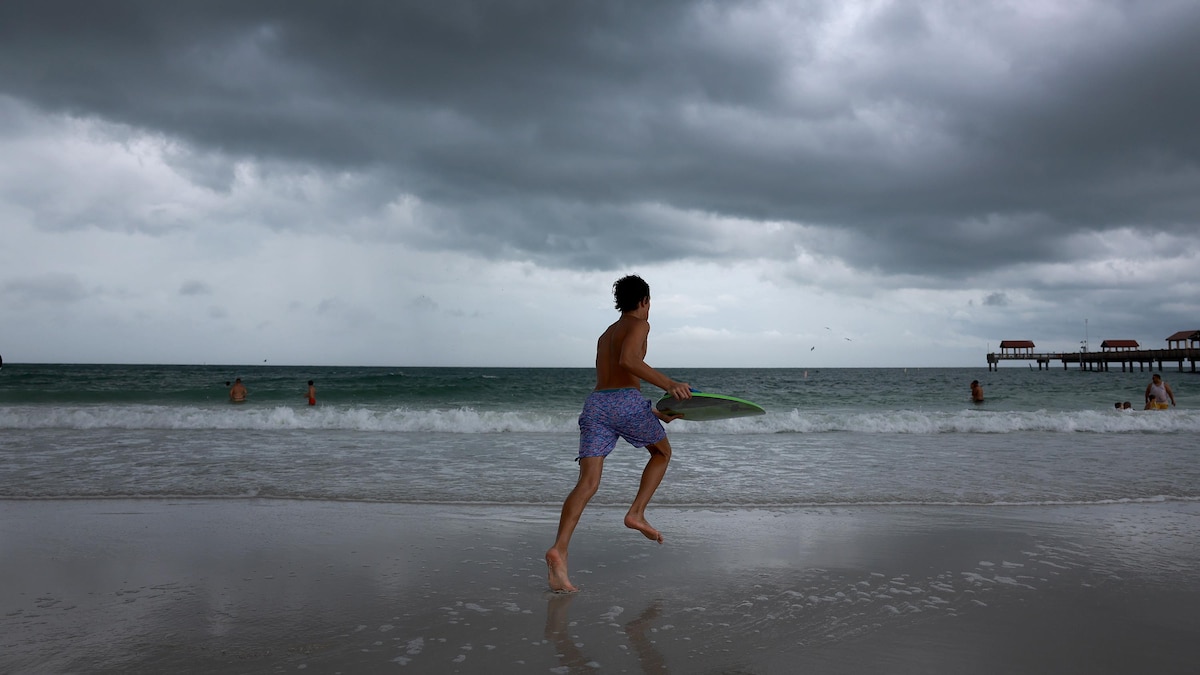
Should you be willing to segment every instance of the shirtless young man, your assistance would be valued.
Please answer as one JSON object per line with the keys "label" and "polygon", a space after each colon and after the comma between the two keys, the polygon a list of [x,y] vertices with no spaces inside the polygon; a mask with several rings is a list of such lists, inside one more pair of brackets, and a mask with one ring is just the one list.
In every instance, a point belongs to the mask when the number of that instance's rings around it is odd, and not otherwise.
{"label": "shirtless young man", "polygon": [[579,590],[568,579],[568,546],[583,510],[598,489],[605,457],[613,450],[619,437],[637,447],[646,447],[650,455],[633,502],[624,519],[626,526],[661,544],[663,535],[647,522],[644,511],[664,476],[671,456],[671,447],[661,423],[676,418],[659,412],[640,392],[641,381],[646,381],[681,399],[692,397],[689,384],[674,381],[645,363],[649,325],[650,294],[647,282],[636,276],[626,276],[613,284],[615,306],[622,316],[600,336],[597,345],[596,368],[597,382],[580,415],[579,480],[564,502],[555,543],[545,554],[550,588],[556,592],[573,592]]}
{"label": "shirtless young man", "polygon": [[242,403],[246,401],[247,391],[240,378],[236,378],[233,386],[230,390],[229,395],[231,402],[236,403]]}

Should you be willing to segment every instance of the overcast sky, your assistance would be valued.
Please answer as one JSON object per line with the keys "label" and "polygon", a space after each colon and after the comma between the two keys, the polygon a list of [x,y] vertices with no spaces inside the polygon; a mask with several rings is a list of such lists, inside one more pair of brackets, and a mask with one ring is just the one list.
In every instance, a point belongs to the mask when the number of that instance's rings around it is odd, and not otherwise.
{"label": "overcast sky", "polygon": [[1193,1],[981,0],[971,2],[482,0],[69,2],[4,0],[0,9],[0,355],[10,362],[537,366],[591,366],[596,336],[614,319],[610,284],[626,273],[642,274],[653,290],[649,362],[656,367],[980,366],[1003,339],[1029,339],[1046,351],[1078,351],[1081,340],[1132,339],[1158,349],[1174,331],[1200,328],[1200,5]]}

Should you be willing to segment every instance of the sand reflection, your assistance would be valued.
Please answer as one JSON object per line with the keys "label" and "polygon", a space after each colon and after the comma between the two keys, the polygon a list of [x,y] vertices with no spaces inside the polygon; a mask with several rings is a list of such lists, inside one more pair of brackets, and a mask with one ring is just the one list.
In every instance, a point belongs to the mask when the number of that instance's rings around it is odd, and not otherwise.
{"label": "sand reflection", "polygon": [[[554,643],[561,666],[554,672],[561,673],[595,673],[600,664],[586,654],[580,645],[570,634],[569,607],[578,594],[550,594],[548,598],[544,637]],[[643,672],[660,674],[668,672],[664,658],[650,638],[651,623],[662,615],[660,600],[653,600],[637,617],[626,623],[623,627]]]}

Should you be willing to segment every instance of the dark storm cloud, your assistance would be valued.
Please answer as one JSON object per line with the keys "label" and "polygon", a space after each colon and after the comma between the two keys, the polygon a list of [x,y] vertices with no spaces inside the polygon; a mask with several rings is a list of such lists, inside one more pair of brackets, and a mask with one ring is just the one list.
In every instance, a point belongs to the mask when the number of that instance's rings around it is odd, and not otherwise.
{"label": "dark storm cloud", "polygon": [[1200,92],[1193,80],[1200,67],[1200,4],[1085,2],[1076,15],[1021,16],[1018,4],[892,3],[833,28],[841,3],[679,2],[438,2],[7,2],[0,6],[0,92],[47,110],[97,118],[182,139],[203,151],[375,173],[384,177],[378,204],[412,193],[440,213],[426,242],[548,264],[604,267],[634,249],[642,260],[744,255],[747,249],[706,247],[671,211],[798,223],[839,232],[837,237],[795,232],[803,246],[875,270],[957,277],[1020,262],[1066,261],[1079,254],[1065,240],[1080,232],[1125,228],[1194,233],[1200,205]]}
{"label": "dark storm cloud", "polygon": [[78,302],[87,298],[89,294],[79,279],[74,274],[58,273],[47,273],[35,277],[12,279],[0,285],[0,297],[5,297],[18,307],[47,304],[54,305]]}
{"label": "dark storm cloud", "polygon": [[990,306],[1001,307],[1009,305],[1009,300],[1006,294],[1002,292],[996,292],[990,294],[984,298],[983,303],[984,306]]}
{"label": "dark storm cloud", "polygon": [[180,285],[179,294],[183,296],[193,296],[212,295],[212,288],[205,282],[196,280],[189,280]]}

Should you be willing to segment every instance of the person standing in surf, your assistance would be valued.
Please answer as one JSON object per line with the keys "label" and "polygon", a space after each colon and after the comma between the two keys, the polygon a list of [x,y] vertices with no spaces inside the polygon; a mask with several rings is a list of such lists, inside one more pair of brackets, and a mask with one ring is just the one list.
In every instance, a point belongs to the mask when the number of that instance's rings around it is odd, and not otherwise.
{"label": "person standing in surf", "polygon": [[1152,381],[1147,387],[1145,391],[1146,410],[1167,410],[1171,406],[1175,405],[1175,398],[1170,385],[1163,380],[1158,373],[1152,375]]}
{"label": "person standing in surf", "polygon": [[229,392],[230,401],[234,403],[245,403],[248,391],[243,384],[241,378],[236,378],[233,385]]}
{"label": "person standing in surf", "polygon": [[579,418],[580,437],[578,458],[579,474],[578,483],[564,501],[554,545],[545,553],[550,589],[556,592],[573,592],[578,590],[568,578],[568,545],[583,511],[598,489],[605,457],[615,448],[619,437],[637,447],[645,447],[650,454],[634,500],[624,519],[626,526],[661,544],[665,538],[645,518],[645,509],[664,476],[673,452],[662,424],[678,417],[662,414],[640,393],[641,382],[646,381],[678,399],[692,398],[689,384],[675,381],[645,363],[648,344],[650,297],[649,285],[638,276],[629,275],[613,283],[615,306],[622,316],[597,339],[596,386],[585,402]]}

